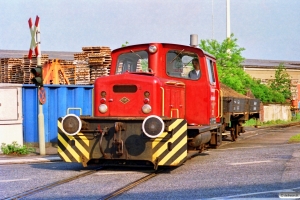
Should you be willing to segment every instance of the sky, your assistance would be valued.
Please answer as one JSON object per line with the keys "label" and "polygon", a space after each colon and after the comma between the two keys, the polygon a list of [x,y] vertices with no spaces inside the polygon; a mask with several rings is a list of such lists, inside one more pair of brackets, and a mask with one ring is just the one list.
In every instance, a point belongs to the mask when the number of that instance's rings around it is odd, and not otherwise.
{"label": "sky", "polygon": [[[214,39],[221,43],[226,37],[226,0],[50,0],[0,0],[0,50],[26,50],[30,48],[31,37],[28,22],[29,17],[34,22],[37,15],[41,18],[39,22],[41,43],[41,51],[58,51],[81,52],[83,47],[90,46],[109,46],[112,50],[120,47],[128,41],[129,45],[153,42],[160,42],[190,45],[190,34],[197,34],[199,40],[210,40]],[[238,46],[245,48],[241,55],[247,59],[280,60],[300,61],[300,0],[230,0],[230,31],[237,40]]]}

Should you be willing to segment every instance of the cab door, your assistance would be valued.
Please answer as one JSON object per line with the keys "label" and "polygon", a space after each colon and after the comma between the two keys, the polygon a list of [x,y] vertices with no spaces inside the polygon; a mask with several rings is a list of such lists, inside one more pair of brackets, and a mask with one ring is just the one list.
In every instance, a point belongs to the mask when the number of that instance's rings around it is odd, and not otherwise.
{"label": "cab door", "polygon": [[220,88],[218,80],[217,73],[216,64],[214,60],[208,57],[206,57],[206,61],[210,86],[210,93],[211,107],[210,120],[210,124],[214,124],[220,121],[221,112],[220,105],[220,100],[219,102],[220,96]]}

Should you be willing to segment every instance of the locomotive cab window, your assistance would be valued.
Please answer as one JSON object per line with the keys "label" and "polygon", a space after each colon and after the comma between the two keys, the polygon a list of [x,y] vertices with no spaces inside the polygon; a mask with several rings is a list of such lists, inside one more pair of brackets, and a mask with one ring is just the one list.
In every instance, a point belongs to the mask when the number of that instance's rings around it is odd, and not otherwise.
{"label": "locomotive cab window", "polygon": [[166,61],[166,72],[169,76],[173,77],[189,79],[195,80],[199,79],[201,75],[200,68],[200,63],[197,54],[190,52],[186,51],[182,50],[174,50],[168,51]]}
{"label": "locomotive cab window", "polygon": [[207,58],[206,60],[207,64],[208,73],[209,75],[209,79],[211,84],[215,84],[215,80],[214,67],[214,62],[211,60]]}
{"label": "locomotive cab window", "polygon": [[119,55],[117,63],[116,74],[121,74],[127,72],[125,71],[132,72],[149,72],[148,65],[148,53],[145,51],[139,51],[135,52],[131,50],[131,52],[126,53]]}

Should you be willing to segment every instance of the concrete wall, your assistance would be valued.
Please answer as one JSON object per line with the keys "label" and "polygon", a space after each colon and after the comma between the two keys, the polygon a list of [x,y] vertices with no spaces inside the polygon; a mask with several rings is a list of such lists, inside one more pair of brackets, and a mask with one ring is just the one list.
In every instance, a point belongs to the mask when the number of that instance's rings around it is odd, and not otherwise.
{"label": "concrete wall", "polygon": [[263,122],[279,120],[282,120],[287,121],[292,119],[292,115],[290,105],[274,104],[266,104],[268,105],[263,105],[263,112],[261,112],[261,119],[259,119]]}

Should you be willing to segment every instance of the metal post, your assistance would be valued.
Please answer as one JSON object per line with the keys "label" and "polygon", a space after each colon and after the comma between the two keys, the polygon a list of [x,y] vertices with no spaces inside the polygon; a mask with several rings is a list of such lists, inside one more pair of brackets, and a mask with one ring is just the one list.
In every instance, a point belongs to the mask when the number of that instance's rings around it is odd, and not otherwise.
{"label": "metal post", "polygon": [[[39,145],[40,155],[45,155],[46,153],[45,142],[44,125],[44,119],[43,108],[43,104],[40,103],[38,97],[38,107],[39,111],[38,118],[38,122],[39,140]],[[40,41],[40,29],[38,25],[36,35],[37,48],[38,48],[37,62],[37,66],[38,66],[42,67],[41,62],[41,58]],[[40,90],[40,87],[39,88]]]}
{"label": "metal post", "polygon": [[231,35],[230,31],[231,33],[230,28],[230,0],[227,0],[227,38],[230,38],[230,33]]}
{"label": "metal post", "polygon": [[214,16],[213,12],[214,10],[213,9],[214,5],[213,0],[212,1],[212,39],[214,39]]}

